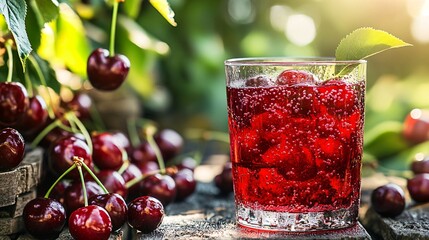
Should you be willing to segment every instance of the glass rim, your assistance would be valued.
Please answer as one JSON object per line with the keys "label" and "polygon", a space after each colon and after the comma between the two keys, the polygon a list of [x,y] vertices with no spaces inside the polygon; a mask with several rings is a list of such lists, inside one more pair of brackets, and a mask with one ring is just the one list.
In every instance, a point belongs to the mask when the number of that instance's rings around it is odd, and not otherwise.
{"label": "glass rim", "polygon": [[341,65],[360,64],[364,64],[368,61],[364,60],[336,60],[332,57],[248,57],[250,58],[244,57],[246,58],[234,58],[228,59],[224,61],[225,66],[297,66],[320,65]]}

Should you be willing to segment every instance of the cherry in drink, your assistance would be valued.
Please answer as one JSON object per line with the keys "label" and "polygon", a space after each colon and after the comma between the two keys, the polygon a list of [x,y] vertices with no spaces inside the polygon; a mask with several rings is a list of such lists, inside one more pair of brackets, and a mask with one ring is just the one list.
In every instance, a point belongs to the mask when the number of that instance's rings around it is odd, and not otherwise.
{"label": "cherry in drink", "polygon": [[365,62],[355,62],[348,74],[337,74],[339,68],[348,66],[352,63],[341,63],[325,61],[289,61],[252,59],[226,61],[228,112],[234,187],[238,223],[244,226],[261,229],[292,231],[316,231],[348,227],[355,224],[358,216],[364,116],[365,70]]}

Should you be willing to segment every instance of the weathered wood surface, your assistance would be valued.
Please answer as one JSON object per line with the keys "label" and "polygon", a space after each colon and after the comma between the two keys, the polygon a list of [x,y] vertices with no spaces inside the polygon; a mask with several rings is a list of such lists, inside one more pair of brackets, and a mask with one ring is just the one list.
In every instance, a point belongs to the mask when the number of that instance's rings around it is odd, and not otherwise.
{"label": "weathered wood surface", "polygon": [[360,224],[352,228],[336,231],[331,231],[323,233],[311,234],[289,234],[278,232],[262,232],[240,227],[235,224],[235,215],[233,195],[225,196],[220,196],[212,183],[206,183],[198,182],[197,193],[193,195],[184,202],[171,204],[167,208],[167,215],[164,219],[163,223],[157,230],[150,234],[134,233],[136,239],[140,240],[153,239],[268,239],[283,239],[287,238],[300,239],[371,239],[370,236]]}
{"label": "weathered wood surface", "polygon": [[23,210],[26,204],[33,199],[36,198],[36,189],[33,189],[33,190],[27,193],[22,194],[16,197],[15,204],[9,206],[1,207],[0,210],[0,219],[5,218],[13,218],[17,217],[22,216]]}
{"label": "weathered wood surface", "polygon": [[[58,236],[57,240],[74,240],[67,229],[63,229],[65,230]],[[117,233],[111,234],[109,240],[119,240],[126,239],[124,236],[122,231],[120,231]],[[20,236],[15,240],[37,240],[28,234],[26,234],[21,236]],[[14,239],[16,238],[5,238],[4,240]],[[90,240],[97,240],[95,239],[87,239]],[[1,237],[0,237],[0,240],[3,240]]]}
{"label": "weathered wood surface", "polygon": [[14,169],[10,171],[4,172],[0,172],[0,207],[8,206],[16,204],[17,196],[23,193],[27,193],[39,183],[41,175],[41,169],[43,157],[43,151],[40,149],[35,149],[34,151],[28,152],[20,165]]}

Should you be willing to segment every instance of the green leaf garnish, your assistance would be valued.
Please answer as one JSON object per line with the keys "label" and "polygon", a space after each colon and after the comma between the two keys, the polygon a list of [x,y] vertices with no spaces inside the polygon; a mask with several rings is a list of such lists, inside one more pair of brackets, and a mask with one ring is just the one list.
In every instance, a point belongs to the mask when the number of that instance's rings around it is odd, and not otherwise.
{"label": "green leaf garnish", "polygon": [[335,57],[336,55],[336,60],[357,60],[364,59],[371,56],[384,51],[390,49],[408,46],[411,46],[411,44],[407,43],[396,37],[384,31],[371,28],[359,28],[348,35],[342,39],[336,50]]}
{"label": "green leaf garnish", "polygon": [[167,0],[149,0],[149,1],[156,10],[173,26],[177,26],[177,24],[174,19],[174,15],[175,15],[172,9],[171,9]]}
{"label": "green leaf garnish", "polygon": [[0,3],[0,13],[4,16],[9,29],[12,33],[14,37],[20,59],[23,66],[25,66],[25,61],[28,56],[32,50],[31,44],[30,44],[27,33],[25,29],[25,21],[27,6],[25,0],[2,0]]}

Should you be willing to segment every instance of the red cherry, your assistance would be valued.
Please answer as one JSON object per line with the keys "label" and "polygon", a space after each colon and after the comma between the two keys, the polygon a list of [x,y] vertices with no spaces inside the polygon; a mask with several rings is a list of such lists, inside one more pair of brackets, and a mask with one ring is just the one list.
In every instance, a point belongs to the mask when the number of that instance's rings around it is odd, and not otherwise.
{"label": "red cherry", "polygon": [[101,133],[93,133],[91,137],[93,145],[93,161],[96,166],[101,169],[106,169],[117,170],[121,167],[124,162],[123,154],[125,150],[117,144],[116,139],[111,135],[113,134],[106,132]]}
{"label": "red cherry", "polygon": [[26,229],[28,233],[37,238],[42,239],[50,239],[58,237],[62,230],[66,222],[66,215],[64,207],[57,201],[53,199],[49,198],[35,198],[26,204],[24,208],[22,217]]}
{"label": "red cherry", "polygon": [[65,193],[66,189],[72,184],[69,181],[63,180],[59,182],[58,182],[53,189],[50,194],[50,197],[56,200],[62,204],[64,205],[65,203]]}
{"label": "red cherry", "polygon": [[29,105],[29,101],[26,89],[21,83],[15,82],[2,82],[0,85],[0,123],[7,125],[12,125],[16,123],[24,114]]}
{"label": "red cherry", "polygon": [[174,157],[180,152],[183,147],[184,143],[184,141],[181,135],[174,130],[170,129],[163,129],[154,135],[154,139],[158,146],[161,152],[164,159],[164,161],[168,161]]}
{"label": "red cherry", "polygon": [[149,161],[151,162],[137,163],[136,164],[136,165],[140,170],[142,174],[148,174],[154,171],[159,170],[159,167],[157,163],[155,162]]}
{"label": "red cherry", "polygon": [[144,141],[139,144],[139,145],[132,149],[131,154],[131,160],[138,165],[149,161],[156,162],[157,162],[157,158],[155,152],[148,142],[146,141]]}
{"label": "red cherry", "polygon": [[146,177],[140,184],[140,195],[144,195],[151,196],[157,198],[165,207],[174,200],[176,196],[176,186],[175,182],[171,177],[167,175],[156,174]]}
{"label": "red cherry", "polygon": [[232,163],[230,162],[225,163],[225,164],[221,173],[215,176],[214,183],[215,181],[215,186],[219,189],[221,194],[228,194],[232,192],[233,190],[232,170]]}
{"label": "red cherry", "polygon": [[404,121],[403,135],[406,140],[413,144],[417,144],[425,141],[429,139],[429,111],[425,110],[417,109],[413,109],[406,117]]}
{"label": "red cherry", "polygon": [[88,79],[93,87],[99,90],[107,91],[111,91],[117,89],[124,81],[128,74],[130,66],[130,62],[126,56],[118,54],[114,56],[109,56],[109,51],[105,49],[98,48],[92,52],[88,59],[87,66],[87,71]]}
{"label": "red cherry", "polygon": [[44,127],[47,121],[48,117],[48,113],[46,104],[43,98],[39,95],[29,98],[29,106],[21,118],[15,126],[20,132],[26,135],[30,135],[31,134],[36,133]]}
{"label": "red cherry", "polygon": [[72,212],[69,219],[68,223],[69,231],[73,238],[79,240],[89,240],[94,239],[101,240],[105,240],[109,239],[112,229],[112,225],[110,217],[107,211],[103,208],[99,206],[94,205],[90,205],[85,207],[82,207]]}
{"label": "red cherry", "polygon": [[132,149],[131,143],[128,137],[123,132],[119,131],[115,131],[111,133],[114,138],[116,143],[121,147],[126,150],[127,153],[130,154]]}
{"label": "red cherry", "polygon": [[[85,141],[77,137],[72,135],[73,136],[66,136],[59,139],[52,143],[49,153],[49,163],[50,167],[56,174],[60,174],[66,171],[70,167],[74,164],[73,159],[74,157],[78,157],[82,158],[84,162],[88,167],[92,168],[92,159],[89,148]],[[75,179],[79,179],[79,173],[77,169],[73,169],[67,176],[67,177]]]}
{"label": "red cherry", "polygon": [[245,81],[245,86],[248,87],[262,87],[269,86],[270,81],[271,81],[268,77],[264,76],[258,76],[250,78]]}
{"label": "red cherry", "polygon": [[5,128],[0,131],[0,170],[5,171],[9,170],[19,165],[22,161],[24,156],[25,148],[25,143],[23,138],[21,134],[16,130],[12,128]]}
{"label": "red cherry", "polygon": [[426,156],[422,159],[414,159],[414,160],[411,164],[411,170],[416,174],[425,173],[429,173],[429,156]]}
{"label": "red cherry", "polygon": [[395,184],[391,183],[376,188],[372,193],[371,200],[372,206],[376,212],[383,216],[390,217],[394,217],[402,213],[405,207],[405,196],[402,188]]}
{"label": "red cherry", "polygon": [[[68,214],[79,208],[84,206],[84,199],[82,187],[82,184],[79,180],[74,182],[69,186],[67,187],[64,194],[64,198],[65,202],[64,203]],[[85,185],[87,192],[87,197],[89,198],[95,195],[103,194],[104,193],[100,186],[96,183],[92,181],[87,181],[86,180]]]}
{"label": "red cherry", "polygon": [[135,199],[128,204],[128,213],[127,211],[128,218],[128,222],[131,227],[140,231],[143,233],[149,233],[153,231],[158,228],[162,221],[164,217],[164,208],[161,202],[157,199],[153,197],[147,196],[142,196]]}
{"label": "red cherry", "polygon": [[277,78],[276,83],[278,85],[286,85],[290,86],[299,84],[303,84],[310,83],[310,84],[314,83],[315,79],[311,73],[299,70],[286,70],[279,74]]}
{"label": "red cherry", "polygon": [[177,166],[177,167],[179,170],[184,169],[188,169],[194,171],[197,165],[198,165],[196,160],[194,158],[190,157],[185,157]]}
{"label": "red cherry", "polygon": [[126,187],[125,186],[125,182],[123,178],[118,172],[111,170],[100,170],[96,175],[99,179],[101,182],[110,193],[116,193],[120,195],[124,198],[126,198],[128,193],[128,191]]}
{"label": "red cherry", "polygon": [[176,196],[176,200],[180,201],[185,199],[191,195],[195,191],[197,182],[195,180],[193,171],[189,169],[182,169],[177,172],[173,177],[174,180],[176,185],[177,194]]}
{"label": "red cherry", "polygon": [[429,200],[429,175],[428,173],[424,173],[422,174],[418,174],[413,177],[413,178],[408,180],[407,183],[407,188],[412,199],[417,202],[428,202]]}
{"label": "red cherry", "polygon": [[[121,174],[126,184],[127,183],[135,178],[139,178],[142,176],[142,172],[140,170],[135,164],[131,163],[122,174]],[[137,183],[130,188],[128,192],[131,193],[137,193],[139,188]]]}
{"label": "red cherry", "polygon": [[79,118],[82,119],[90,119],[91,117],[92,98],[86,93],[82,92],[77,92],[70,101],[63,103],[63,104],[66,109],[74,111]]}
{"label": "red cherry", "polygon": [[320,102],[326,106],[328,112],[332,114],[341,115],[348,115],[354,112],[354,111],[358,106],[357,104],[359,100],[358,91],[353,88],[353,85],[349,84],[341,79],[331,79],[331,80],[324,82],[318,89],[320,96]]}
{"label": "red cherry", "polygon": [[112,225],[112,230],[115,231],[119,230],[123,226],[127,219],[127,212],[128,208],[126,203],[124,199],[118,194],[112,193],[107,194],[97,195],[89,198],[89,205],[95,205],[105,208],[108,213],[111,219]]}

